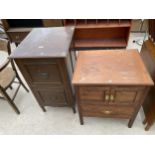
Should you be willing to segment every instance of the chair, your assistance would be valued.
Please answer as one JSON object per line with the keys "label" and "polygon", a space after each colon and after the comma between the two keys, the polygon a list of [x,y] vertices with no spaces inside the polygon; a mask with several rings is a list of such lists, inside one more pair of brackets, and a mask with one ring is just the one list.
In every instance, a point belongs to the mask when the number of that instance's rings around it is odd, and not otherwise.
{"label": "chair", "polygon": [[3,25],[0,19],[0,38],[7,39],[8,37],[6,33],[5,32],[4,26]]}
{"label": "chair", "polygon": [[[23,83],[18,74],[13,60],[6,59],[8,60],[7,62],[0,67],[0,92],[1,96],[0,98],[3,99],[7,100],[10,105],[17,114],[20,114],[20,112],[16,106],[14,102],[14,100],[18,92],[21,85],[24,87],[27,92],[29,92],[29,91]],[[8,52],[8,54],[9,56],[11,52],[10,45],[9,41],[4,39],[0,39],[0,52]],[[12,98],[11,98],[7,92],[7,90],[8,88],[13,89],[12,86],[13,83],[17,83],[18,85],[18,86]],[[18,82],[14,80],[17,79],[18,79]]]}

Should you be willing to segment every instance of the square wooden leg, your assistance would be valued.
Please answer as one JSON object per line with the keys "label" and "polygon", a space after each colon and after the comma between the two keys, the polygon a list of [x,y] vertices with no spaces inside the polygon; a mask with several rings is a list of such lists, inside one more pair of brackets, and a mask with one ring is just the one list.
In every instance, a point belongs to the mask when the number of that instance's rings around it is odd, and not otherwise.
{"label": "square wooden leg", "polygon": [[134,122],[138,112],[138,110],[136,114],[135,112],[135,115],[131,117],[131,118],[128,123],[128,127],[131,128]]}
{"label": "square wooden leg", "polygon": [[83,117],[79,112],[80,125],[81,124],[82,126],[84,124]]}
{"label": "square wooden leg", "polygon": [[73,113],[75,114],[76,113],[76,109],[75,106],[72,106]]}

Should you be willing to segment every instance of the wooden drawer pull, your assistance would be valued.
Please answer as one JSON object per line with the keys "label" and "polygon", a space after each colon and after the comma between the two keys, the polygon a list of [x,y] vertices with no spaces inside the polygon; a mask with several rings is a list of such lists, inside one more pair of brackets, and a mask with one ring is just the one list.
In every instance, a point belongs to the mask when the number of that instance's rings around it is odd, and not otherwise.
{"label": "wooden drawer pull", "polygon": [[106,110],[101,111],[105,114],[111,114],[113,112],[108,110]]}

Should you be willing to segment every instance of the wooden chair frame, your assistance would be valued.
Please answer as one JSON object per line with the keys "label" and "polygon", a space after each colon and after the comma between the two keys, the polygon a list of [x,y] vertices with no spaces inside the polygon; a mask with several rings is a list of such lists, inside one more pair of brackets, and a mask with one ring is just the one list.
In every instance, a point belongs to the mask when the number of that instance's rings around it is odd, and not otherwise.
{"label": "wooden chair frame", "polygon": [[[0,85],[0,93],[1,93],[3,97],[0,97],[2,99],[6,99],[10,105],[17,114],[20,114],[20,112],[18,108],[16,106],[14,102],[14,100],[18,92],[21,85],[22,85],[27,92],[29,92],[28,88],[25,86],[20,77],[18,73],[13,60],[11,58],[5,66],[3,66],[3,67],[0,71],[1,71],[6,68],[10,63],[13,70],[15,73],[15,77],[8,87],[4,88]],[[11,50],[10,43],[9,41],[4,39],[0,39],[0,49],[4,50],[4,51],[8,52],[8,56],[9,55],[11,54]],[[19,84],[12,98],[9,98],[11,97],[7,94],[6,90],[9,88],[12,89],[12,86],[10,86],[14,83],[15,83]],[[18,80],[18,82],[16,81],[15,80],[16,77]]]}

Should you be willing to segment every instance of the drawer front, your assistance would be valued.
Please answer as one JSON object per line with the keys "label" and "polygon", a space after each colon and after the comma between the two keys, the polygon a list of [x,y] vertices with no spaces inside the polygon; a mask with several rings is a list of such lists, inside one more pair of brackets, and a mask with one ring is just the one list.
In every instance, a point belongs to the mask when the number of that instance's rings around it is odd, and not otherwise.
{"label": "drawer front", "polygon": [[67,105],[65,94],[63,87],[59,86],[47,86],[43,85],[45,86],[36,86],[32,88],[35,96],[36,96],[37,99],[40,103],[41,104],[45,106],[63,106]]}
{"label": "drawer front", "polygon": [[41,84],[41,83],[45,84],[49,83],[47,84],[61,84],[62,82],[59,68],[56,60],[49,60],[43,59],[45,60],[41,60],[35,61],[37,60],[32,61],[34,60],[27,61],[23,61],[23,71],[25,75],[30,80],[28,81],[32,83],[33,84]]}
{"label": "drawer front", "polygon": [[106,100],[106,94],[108,94],[109,90],[109,88],[107,87],[80,87],[79,90],[79,96],[80,100],[84,102],[85,101],[91,101],[103,103],[106,102],[107,98]]}
{"label": "drawer front", "polygon": [[13,32],[15,33],[11,32],[13,33],[8,33],[12,41],[12,42],[16,42],[20,43],[28,34],[30,32]]}
{"label": "drawer front", "polygon": [[100,105],[86,104],[82,104],[80,105],[82,112],[82,113],[84,116],[97,117],[110,117],[125,118],[130,118],[132,115],[134,111],[134,108],[130,107],[118,106],[120,107],[116,106],[106,106]]}

